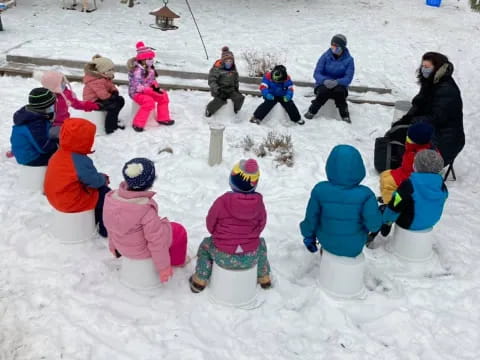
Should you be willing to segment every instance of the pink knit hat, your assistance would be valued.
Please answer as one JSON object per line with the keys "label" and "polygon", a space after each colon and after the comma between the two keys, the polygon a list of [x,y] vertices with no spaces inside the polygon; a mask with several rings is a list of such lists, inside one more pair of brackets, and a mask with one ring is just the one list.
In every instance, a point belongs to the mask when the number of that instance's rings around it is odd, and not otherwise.
{"label": "pink knit hat", "polygon": [[155,53],[152,48],[145,46],[144,42],[139,41],[138,43],[137,41],[136,48],[137,52],[136,59],[138,61],[143,60],[152,59],[155,57]]}
{"label": "pink knit hat", "polygon": [[54,93],[62,93],[62,89],[61,85],[65,78],[64,76],[61,72],[53,71],[45,71],[41,76],[40,80],[43,87],[48,89],[49,90]]}

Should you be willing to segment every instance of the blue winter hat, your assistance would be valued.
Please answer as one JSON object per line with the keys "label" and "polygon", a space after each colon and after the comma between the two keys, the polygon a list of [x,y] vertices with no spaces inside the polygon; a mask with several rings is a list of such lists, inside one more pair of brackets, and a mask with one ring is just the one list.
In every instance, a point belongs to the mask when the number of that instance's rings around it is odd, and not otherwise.
{"label": "blue winter hat", "polygon": [[154,163],[150,160],[146,158],[134,158],[127,162],[122,169],[122,173],[127,184],[129,190],[138,191],[143,191],[151,188],[155,179],[155,168]]}
{"label": "blue winter hat", "polygon": [[416,123],[412,125],[408,128],[407,136],[413,143],[422,145],[427,144],[431,141],[433,135],[434,129],[430,124],[421,122],[420,123]]}

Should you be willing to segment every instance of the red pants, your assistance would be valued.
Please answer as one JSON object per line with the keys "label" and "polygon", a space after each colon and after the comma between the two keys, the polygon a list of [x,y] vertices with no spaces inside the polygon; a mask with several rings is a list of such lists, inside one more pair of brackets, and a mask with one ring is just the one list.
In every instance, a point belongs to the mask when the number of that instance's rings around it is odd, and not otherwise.
{"label": "red pants", "polygon": [[167,92],[163,90],[162,94],[158,93],[149,94],[139,93],[134,95],[133,99],[140,107],[135,116],[133,120],[133,125],[138,126],[136,127],[144,128],[147,122],[151,112],[154,110],[156,103],[157,111],[157,116],[156,120],[159,122],[165,122],[170,120],[169,105],[169,100]]}

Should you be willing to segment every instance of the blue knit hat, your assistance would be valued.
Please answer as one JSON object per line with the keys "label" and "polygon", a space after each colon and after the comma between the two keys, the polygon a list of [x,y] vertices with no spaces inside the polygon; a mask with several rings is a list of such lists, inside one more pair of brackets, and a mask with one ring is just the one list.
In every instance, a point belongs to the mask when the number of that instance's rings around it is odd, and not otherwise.
{"label": "blue knit hat", "polygon": [[408,128],[407,136],[413,143],[422,145],[430,142],[433,135],[434,130],[432,126],[428,123],[420,122],[421,123],[416,123],[412,125]]}
{"label": "blue knit hat", "polygon": [[236,164],[232,170],[230,177],[230,185],[233,191],[238,192],[247,193],[254,192],[257,186],[260,174],[259,169],[257,162],[253,159],[249,159],[247,160],[242,160]]}
{"label": "blue knit hat", "polygon": [[155,179],[155,168],[154,163],[150,160],[146,158],[134,158],[129,161],[125,164],[123,168],[122,173],[127,184],[129,190],[138,191],[143,191],[151,188]]}

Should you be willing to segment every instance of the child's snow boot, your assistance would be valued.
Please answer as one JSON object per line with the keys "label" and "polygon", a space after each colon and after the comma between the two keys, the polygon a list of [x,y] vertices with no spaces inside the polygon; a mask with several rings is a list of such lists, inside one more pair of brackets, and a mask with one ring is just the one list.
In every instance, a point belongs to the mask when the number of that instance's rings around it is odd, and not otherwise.
{"label": "child's snow boot", "polygon": [[265,275],[263,276],[258,278],[257,281],[263,289],[267,289],[271,288],[272,285],[271,280],[269,275]]}
{"label": "child's snow boot", "polygon": [[208,283],[204,280],[198,279],[194,273],[189,279],[190,288],[193,293],[198,293],[204,290],[207,284]]}

